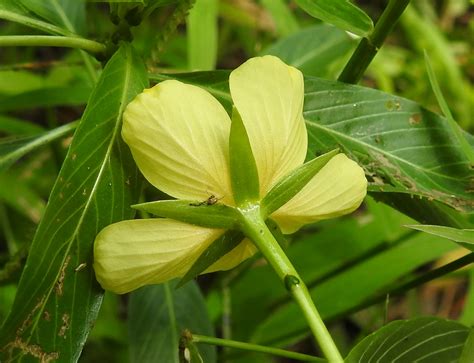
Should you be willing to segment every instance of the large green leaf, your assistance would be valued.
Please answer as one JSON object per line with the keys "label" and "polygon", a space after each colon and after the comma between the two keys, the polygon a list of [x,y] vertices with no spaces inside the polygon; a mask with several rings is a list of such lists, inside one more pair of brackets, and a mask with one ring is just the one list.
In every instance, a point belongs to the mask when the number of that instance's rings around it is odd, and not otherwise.
{"label": "large green leaf", "polygon": [[133,211],[129,206],[137,201],[140,186],[138,172],[128,149],[120,138],[121,115],[127,103],[147,85],[145,66],[130,46],[123,45],[107,64],[91,97],[53,189],[43,218],[35,235],[19,286],[14,306],[0,332],[0,360],[8,362],[21,357],[24,362],[53,359],[69,362],[77,361],[83,345],[98,311],[102,297],[102,292],[95,280],[92,265],[92,243],[99,230],[110,223],[132,217]]}
{"label": "large green leaf", "polygon": [[335,79],[344,66],[346,58],[350,55],[350,51],[355,47],[355,40],[342,30],[326,24],[319,24],[303,29],[278,41],[263,52],[263,54],[269,54],[277,56],[286,63],[300,69],[304,74],[314,76],[330,79]]}
{"label": "large green leaf", "polygon": [[[370,190],[375,193],[387,194],[383,202],[388,202],[404,194],[408,196],[401,205],[394,204],[408,214],[420,218],[420,213],[412,214],[409,209],[415,209],[421,203],[425,209],[434,201],[443,203],[461,212],[474,212],[474,201],[470,193],[474,176],[474,171],[469,168],[469,161],[460,148],[448,122],[446,119],[425,109],[415,102],[372,89],[311,77],[305,77],[305,95],[304,116],[306,120],[309,138],[309,155],[320,154],[336,148],[340,148],[363,166],[371,183]],[[201,86],[213,94],[229,110],[232,101],[229,94],[226,71],[204,72],[170,75],[152,75],[151,79],[158,81],[172,78]],[[474,146],[474,137],[465,133],[468,142]],[[450,224],[449,220],[440,224]]]}
{"label": "large green leaf", "polygon": [[85,1],[69,0],[21,0],[20,2],[28,9],[51,23],[56,25],[68,31],[80,34],[83,34],[85,30]]}
{"label": "large green leaf", "polygon": [[355,34],[363,36],[368,34],[373,28],[373,23],[370,17],[363,11],[348,0],[296,0],[296,3],[306,12],[312,16],[334,25],[339,28],[349,31]]}
{"label": "large green leaf", "polygon": [[[417,195],[442,202],[462,212],[472,212],[474,208],[474,201],[469,191],[474,173],[469,167],[469,161],[460,148],[447,120],[424,109],[414,102],[378,91],[366,88],[310,78],[305,85],[305,98],[304,115],[307,123],[311,149],[315,152],[326,149],[332,149],[339,145],[365,168],[367,174],[379,191],[397,191]],[[473,137],[469,137],[469,141],[474,145]]]}
{"label": "large green leaf", "polygon": [[469,333],[469,329],[465,326],[456,322],[432,317],[424,317],[408,320],[394,321],[362,340],[349,354],[345,361],[349,363],[362,362],[377,362],[381,363],[398,362],[413,362],[428,363],[457,362],[460,358],[464,343]]}
{"label": "large green leaf", "polygon": [[[130,356],[131,362],[148,363],[160,362],[179,363],[179,337],[185,328],[194,333],[213,336],[213,328],[208,316],[204,300],[196,284],[191,282],[178,289],[174,288],[175,282],[144,287],[131,294],[129,309],[129,330]],[[216,362],[216,353],[214,347],[202,344],[199,348],[205,363]]]}

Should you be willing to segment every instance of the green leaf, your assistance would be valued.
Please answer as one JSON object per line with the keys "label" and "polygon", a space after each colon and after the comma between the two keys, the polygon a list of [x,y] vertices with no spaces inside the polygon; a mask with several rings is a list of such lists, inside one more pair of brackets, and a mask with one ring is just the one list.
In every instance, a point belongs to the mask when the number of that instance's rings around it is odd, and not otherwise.
{"label": "green leaf", "polygon": [[42,20],[28,11],[18,0],[2,0],[0,3],[0,19],[2,19],[18,23],[48,33],[58,35],[71,35],[71,32]]}
{"label": "green leaf", "polygon": [[469,331],[467,327],[454,321],[446,320],[434,317],[424,317],[408,320],[393,321],[364,339],[352,349],[345,361],[346,363],[376,361],[381,363],[396,362],[394,361],[427,363],[436,362],[453,362],[458,361]]}
{"label": "green leaf", "polygon": [[232,119],[229,142],[229,157],[231,180],[234,200],[237,206],[245,206],[246,204],[258,201],[260,196],[258,171],[246,129],[243,123],[240,115],[234,106],[232,114]]}
{"label": "green leaf", "polygon": [[242,232],[235,230],[229,230],[211,244],[198,258],[178,283],[176,287],[180,287],[200,274],[225,255],[230,252],[242,242],[245,237]]}
{"label": "green leaf", "polygon": [[370,194],[377,200],[389,205],[419,222],[425,224],[443,225],[458,228],[472,228],[474,224],[468,220],[468,215],[454,209],[447,205],[437,201],[426,198],[421,194],[410,194],[410,190],[404,190],[401,192],[391,192],[384,189],[374,192],[370,186]]}
{"label": "green leaf", "polygon": [[157,201],[133,205],[132,208],[136,209],[162,217],[174,219],[187,223],[210,228],[234,228],[239,221],[237,213],[233,208],[219,203],[215,196],[215,203],[212,205],[210,199],[203,201],[169,200]]}
{"label": "green leaf", "polygon": [[[363,166],[373,186],[378,188],[382,192],[392,187],[410,194],[417,194],[429,199],[439,201],[452,207],[461,212],[470,212],[474,210],[474,202],[469,191],[474,173],[469,167],[469,161],[462,151],[447,120],[424,109],[414,102],[371,89],[311,78],[307,78],[305,85],[305,99],[304,116],[307,121],[310,149],[316,151],[340,147]],[[474,146],[474,139],[466,134],[470,141]],[[416,205],[416,198],[411,203]]]}
{"label": "green leaf", "polygon": [[366,13],[356,6],[352,4],[347,0],[296,0],[296,2],[306,13],[327,23],[335,25],[337,27],[361,36],[365,36],[371,32],[373,28],[373,23],[370,17]]}
{"label": "green leaf", "polygon": [[474,328],[471,328],[468,337],[465,342],[459,362],[460,363],[470,363],[474,362]]}
{"label": "green leaf", "polygon": [[[209,319],[204,300],[196,284],[191,282],[179,289],[174,288],[175,282],[170,283],[144,287],[131,294],[129,306],[129,329],[130,361],[142,363],[162,362],[171,363],[179,363],[178,351],[179,347],[179,337],[183,330],[188,329],[195,334],[214,335],[212,325]],[[215,347],[203,345],[200,349],[203,358],[206,363],[216,362]]]}
{"label": "green leaf", "polygon": [[280,35],[285,36],[296,32],[299,28],[299,26],[295,16],[293,14],[284,0],[261,0],[262,4],[268,11],[271,15],[276,25],[277,33]]}
{"label": "green leaf", "polygon": [[23,5],[31,11],[53,24],[54,24],[68,31],[79,34],[83,34],[85,31],[85,1],[69,0],[19,0]]}
{"label": "green leaf", "polygon": [[462,246],[467,248],[474,252],[474,229],[458,229],[449,227],[432,225],[407,225],[406,227],[412,228],[421,231],[434,235],[452,240],[461,244]]}
{"label": "green leaf", "polygon": [[66,362],[77,361],[88,334],[96,317],[102,298],[102,291],[95,280],[92,265],[92,243],[99,230],[111,223],[132,217],[134,213],[128,206],[136,202],[141,188],[138,171],[128,149],[120,138],[121,115],[127,103],[147,85],[146,72],[143,63],[130,46],[123,45],[105,67],[75,134],[67,156],[51,193],[45,213],[35,235],[19,285],[13,308],[4,324],[0,333],[0,360],[8,361],[13,357],[24,357],[25,361],[59,359]]}
{"label": "green leaf", "polygon": [[187,20],[188,63],[189,70],[210,70],[215,69],[217,57],[218,37],[217,17],[218,13],[218,4],[217,0],[196,0],[194,5],[189,14]]}
{"label": "green leaf", "polygon": [[9,138],[0,140],[0,172],[2,172],[21,157],[41,146],[45,145],[68,134],[77,127],[78,122],[72,122],[52,130],[47,131],[39,135],[17,138]]}
{"label": "green leaf", "polygon": [[290,172],[290,173],[276,183],[263,199],[261,202],[262,216],[268,216],[290,200],[327,164],[332,157],[339,153],[339,149],[336,149],[318,157],[304,164]]}
{"label": "green leaf", "polygon": [[292,35],[281,39],[268,48],[263,51],[262,54],[269,54],[277,56],[286,63],[295,67],[302,71],[304,74],[329,79],[335,79],[342,69],[345,63],[346,58],[354,48],[355,44],[355,40],[342,30],[326,24],[318,24],[313,26],[303,29]]}

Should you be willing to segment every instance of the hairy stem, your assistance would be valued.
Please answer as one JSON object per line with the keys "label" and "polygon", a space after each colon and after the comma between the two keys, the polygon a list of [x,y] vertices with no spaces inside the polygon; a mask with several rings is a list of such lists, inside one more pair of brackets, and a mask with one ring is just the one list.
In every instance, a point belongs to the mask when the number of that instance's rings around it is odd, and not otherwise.
{"label": "hairy stem", "polygon": [[259,205],[253,205],[245,209],[240,209],[242,216],[242,230],[256,245],[277,274],[301,309],[316,340],[328,361],[332,363],[343,362],[341,355],[319,314],[313,302],[306,286],[282,249],[266,225],[261,215]]}
{"label": "hairy stem", "polygon": [[349,83],[357,83],[362,77],[365,71],[373,59],[405,9],[411,0],[391,0],[380,17],[380,18],[377,22],[373,31],[368,37],[364,37],[360,42],[338,79],[339,81]]}

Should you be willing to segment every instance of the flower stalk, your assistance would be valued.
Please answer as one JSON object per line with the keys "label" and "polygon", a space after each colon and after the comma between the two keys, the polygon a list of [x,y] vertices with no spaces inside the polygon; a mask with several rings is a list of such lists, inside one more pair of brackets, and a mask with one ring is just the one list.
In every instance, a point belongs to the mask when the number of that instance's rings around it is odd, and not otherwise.
{"label": "flower stalk", "polygon": [[289,292],[300,307],[316,340],[329,363],[336,363],[343,362],[343,359],[313,302],[306,286],[281,247],[272,235],[261,216],[259,205],[251,205],[244,209],[240,209],[242,216],[242,230],[255,244],[272,267]]}

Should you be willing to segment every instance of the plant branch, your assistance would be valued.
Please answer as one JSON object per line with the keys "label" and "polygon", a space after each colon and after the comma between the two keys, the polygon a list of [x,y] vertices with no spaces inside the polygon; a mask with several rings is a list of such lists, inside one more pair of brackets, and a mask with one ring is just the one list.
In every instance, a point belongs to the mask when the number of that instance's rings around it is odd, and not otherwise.
{"label": "plant branch", "polygon": [[374,29],[368,37],[363,37],[358,46],[352,55],[338,79],[338,81],[349,83],[357,83],[362,77],[364,73],[382,45],[388,35],[391,31],[405,9],[411,0],[390,0],[390,1],[376,24]]}
{"label": "plant branch", "polygon": [[192,342],[197,343],[208,344],[231,348],[233,348],[250,351],[269,354],[296,360],[308,362],[326,362],[326,360],[321,358],[299,353],[276,348],[259,345],[243,342],[231,340],[199,335],[192,334]]}
{"label": "plant branch", "polygon": [[261,215],[260,209],[258,205],[252,205],[247,208],[240,209],[242,216],[242,230],[255,244],[272,267],[302,310],[306,320],[316,340],[328,361],[332,363],[344,362],[339,351],[320,316],[313,302],[306,286],[282,249],[266,225]]}
{"label": "plant branch", "polygon": [[79,37],[48,36],[40,35],[26,35],[24,36],[14,35],[12,36],[0,36],[0,47],[5,46],[40,46],[63,47],[81,49],[94,54],[105,52],[106,48],[104,44],[91,40]]}

